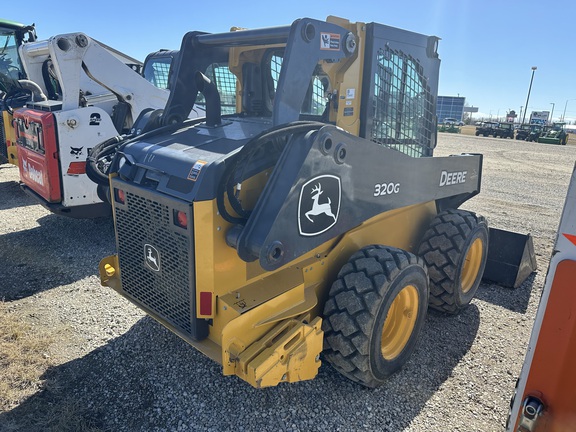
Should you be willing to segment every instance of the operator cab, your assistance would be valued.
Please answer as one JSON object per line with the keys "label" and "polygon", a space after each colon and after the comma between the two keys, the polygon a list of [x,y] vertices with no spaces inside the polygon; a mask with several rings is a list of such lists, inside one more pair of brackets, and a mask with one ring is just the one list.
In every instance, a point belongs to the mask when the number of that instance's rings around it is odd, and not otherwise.
{"label": "operator cab", "polygon": [[[0,85],[4,86],[5,82],[2,80],[6,77],[14,80],[25,79],[25,74],[18,52],[18,47],[23,43],[30,42],[36,40],[36,35],[34,25],[29,26],[9,21],[0,20]],[[8,89],[0,87],[3,92]]]}
{"label": "operator cab", "polygon": [[143,77],[155,86],[155,87],[168,90],[170,89],[172,65],[179,54],[179,51],[163,49],[152,53],[146,57],[142,70]]}
{"label": "operator cab", "polygon": [[[351,133],[412,156],[431,156],[436,142],[436,118],[431,108],[434,104],[435,79],[426,79],[424,71],[431,66],[414,60],[408,44],[405,51],[384,46],[366,46],[360,53],[350,35],[323,34],[320,49],[310,40],[286,40],[288,28],[272,28],[259,31],[243,30],[220,34],[190,33],[185,36],[174,69],[174,88],[163,114],[162,124],[166,125],[183,122],[193,106],[202,107],[214,116],[207,115],[207,123],[212,126],[220,125],[220,115],[225,116],[228,121],[259,117],[263,122],[270,121],[275,126],[296,121],[316,121],[338,126]],[[193,78],[200,72],[215,86],[219,100],[217,108],[212,109]],[[364,73],[353,80],[344,73],[349,64],[356,61],[364,63]],[[383,26],[377,30],[369,25],[375,39],[387,39],[389,30]],[[429,38],[430,62],[438,61],[434,46],[437,40]],[[310,50],[307,56],[289,55],[292,49]],[[365,62],[362,56],[369,57]]]}
{"label": "operator cab", "polygon": [[[279,48],[269,48],[246,51],[242,51],[242,56],[250,56],[255,60],[245,62],[237,67],[230,67],[228,62],[219,62],[210,64],[203,73],[215,84],[220,97],[221,111],[223,115],[239,114],[244,117],[272,117],[273,108],[284,57],[284,50]],[[304,98],[300,112],[299,120],[321,121],[328,122],[327,113],[327,104],[329,100],[330,80],[319,64],[314,71]],[[206,101],[205,96],[199,93],[195,105],[206,108]]]}
{"label": "operator cab", "polygon": [[22,107],[30,97],[31,91],[22,87],[19,81],[25,79],[26,75],[20,58],[18,49],[22,44],[36,40],[36,35],[34,25],[28,26],[10,21],[0,20],[0,115],[0,163],[9,162],[17,165],[15,148],[8,149],[14,145],[12,141],[13,129],[8,127],[11,121],[11,113],[14,108]]}

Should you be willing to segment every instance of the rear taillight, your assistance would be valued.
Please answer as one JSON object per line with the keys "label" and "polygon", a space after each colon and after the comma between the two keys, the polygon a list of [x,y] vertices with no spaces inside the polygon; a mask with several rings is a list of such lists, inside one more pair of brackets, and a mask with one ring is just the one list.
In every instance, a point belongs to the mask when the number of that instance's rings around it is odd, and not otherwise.
{"label": "rear taillight", "polygon": [[174,223],[178,226],[182,228],[187,229],[188,225],[188,217],[186,213],[182,211],[176,210],[174,210]]}
{"label": "rear taillight", "polygon": [[200,315],[207,316],[212,315],[212,293],[210,292],[200,292]]}
{"label": "rear taillight", "polygon": [[118,189],[115,188],[114,191],[114,197],[115,201],[120,203],[121,204],[125,204],[126,199],[124,190]]}
{"label": "rear taillight", "polygon": [[67,172],[68,175],[76,175],[85,174],[86,172],[86,162],[71,162],[69,165]]}

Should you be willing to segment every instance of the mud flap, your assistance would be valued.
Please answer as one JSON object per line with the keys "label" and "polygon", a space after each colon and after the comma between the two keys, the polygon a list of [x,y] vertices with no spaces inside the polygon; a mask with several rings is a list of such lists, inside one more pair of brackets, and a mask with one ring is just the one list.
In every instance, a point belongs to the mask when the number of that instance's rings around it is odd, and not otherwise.
{"label": "mud flap", "polygon": [[490,228],[489,239],[489,246],[486,267],[483,276],[483,280],[497,283],[503,286],[514,288],[519,287],[537,267],[534,251],[533,240],[531,234],[521,234],[494,228]]}

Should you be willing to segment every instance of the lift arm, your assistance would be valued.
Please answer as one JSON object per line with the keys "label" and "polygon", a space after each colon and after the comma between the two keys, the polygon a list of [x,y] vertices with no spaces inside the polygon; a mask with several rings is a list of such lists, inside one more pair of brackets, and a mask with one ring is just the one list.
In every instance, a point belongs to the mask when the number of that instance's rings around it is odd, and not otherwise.
{"label": "lift arm", "polygon": [[46,93],[45,75],[46,61],[50,58],[54,66],[54,71],[62,88],[62,111],[79,108],[79,93],[96,95],[104,93],[102,87],[112,93],[121,101],[130,105],[133,119],[145,108],[164,109],[169,91],[157,88],[140,75],[137,71],[141,66],[141,62],[99,43],[82,33],[71,33],[51,37],[47,40],[26,44],[20,47],[21,56],[29,79],[39,84]]}

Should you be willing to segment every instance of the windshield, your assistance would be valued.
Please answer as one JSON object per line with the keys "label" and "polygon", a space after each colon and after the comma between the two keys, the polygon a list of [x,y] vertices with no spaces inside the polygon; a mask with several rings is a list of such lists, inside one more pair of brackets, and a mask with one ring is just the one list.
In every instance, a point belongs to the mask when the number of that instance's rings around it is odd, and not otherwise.
{"label": "windshield", "polygon": [[17,43],[13,30],[0,29],[0,91],[9,92],[17,86],[17,80],[20,79],[25,78],[21,64],[18,56]]}
{"label": "windshield", "polygon": [[17,44],[14,33],[10,31],[0,29],[0,72],[15,80],[23,78],[22,69],[18,55]]}

